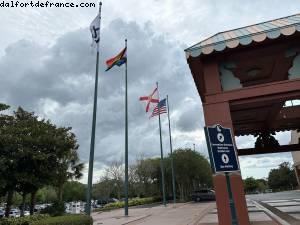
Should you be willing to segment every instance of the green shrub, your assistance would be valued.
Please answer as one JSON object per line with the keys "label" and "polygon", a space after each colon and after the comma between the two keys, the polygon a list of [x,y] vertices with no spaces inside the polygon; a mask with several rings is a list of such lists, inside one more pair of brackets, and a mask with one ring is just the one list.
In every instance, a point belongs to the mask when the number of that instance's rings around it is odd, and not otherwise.
{"label": "green shrub", "polygon": [[[154,197],[150,197],[146,198],[134,198],[129,200],[128,203],[129,206],[134,206],[148,204],[155,203],[153,202],[158,202],[158,199]],[[124,201],[119,201],[121,202],[117,202],[106,204],[104,207],[97,210],[95,211],[106,211],[114,209],[123,208],[125,205]]]}
{"label": "green shrub", "polygon": [[50,216],[48,215],[35,215],[31,216],[16,218],[6,218],[0,219],[0,225],[31,225],[32,222],[37,221],[48,218]]}
{"label": "green shrub", "polygon": [[93,223],[93,221],[91,217],[86,215],[64,215],[66,216],[50,217],[40,220],[34,222],[29,224],[30,225],[92,225]]}
{"label": "green shrub", "polygon": [[42,210],[41,211],[42,214],[48,214],[52,216],[60,216],[64,215],[65,211],[65,207],[64,202],[57,201],[55,202],[50,206],[49,206]]}

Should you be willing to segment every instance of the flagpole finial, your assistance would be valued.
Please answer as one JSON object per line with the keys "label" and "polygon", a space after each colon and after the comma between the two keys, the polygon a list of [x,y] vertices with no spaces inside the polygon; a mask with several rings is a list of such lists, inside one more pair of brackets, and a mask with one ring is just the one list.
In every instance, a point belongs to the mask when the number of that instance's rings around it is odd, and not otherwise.
{"label": "flagpole finial", "polygon": [[101,20],[101,11],[102,5],[102,1],[100,1],[99,4],[99,14]]}

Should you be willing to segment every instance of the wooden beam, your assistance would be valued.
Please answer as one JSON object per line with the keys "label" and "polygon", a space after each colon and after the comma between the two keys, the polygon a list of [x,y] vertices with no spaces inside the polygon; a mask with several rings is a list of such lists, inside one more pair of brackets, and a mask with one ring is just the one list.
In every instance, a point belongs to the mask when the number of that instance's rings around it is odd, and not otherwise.
{"label": "wooden beam", "polygon": [[204,96],[205,90],[204,81],[203,76],[204,78],[203,71],[203,66],[202,62],[199,57],[189,57],[188,62],[196,87],[200,96],[202,102],[204,102]]}
{"label": "wooden beam", "polygon": [[204,64],[203,72],[204,74],[205,91],[205,95],[214,94],[218,94],[222,93],[222,87],[220,79],[219,70],[217,62],[212,62]]}
{"label": "wooden beam", "polygon": [[238,156],[254,155],[261,154],[279,153],[285,152],[289,152],[300,151],[300,144],[292,144],[290,145],[282,145],[277,147],[273,147],[257,148],[238,149],[237,152]]}
{"label": "wooden beam", "polygon": [[234,90],[226,91],[220,94],[211,94],[205,96],[206,104],[213,104],[223,102],[227,102],[229,101],[231,105],[244,103],[246,102],[247,104],[261,100],[266,101],[264,100],[274,99],[272,100],[286,98],[290,99],[298,97],[300,93],[300,78],[297,79],[289,80],[269,83],[265,84],[246,87],[239,89]]}
{"label": "wooden beam", "polygon": [[[236,136],[243,135],[253,134],[259,131],[265,130],[274,131],[294,130],[300,128],[300,104],[295,106],[283,107],[277,114],[274,112],[268,115],[266,119],[262,117],[263,118],[257,117],[256,119],[242,120],[238,120],[234,115],[240,112],[244,112],[242,110],[232,113],[233,124],[235,133]],[[247,111],[251,112],[251,110],[245,109]],[[262,114],[259,110],[258,108],[258,113]],[[277,108],[280,108],[279,104]],[[275,110],[275,108],[272,109]]]}
{"label": "wooden beam", "polygon": [[281,110],[284,104],[284,102],[278,102],[280,103],[275,103],[271,108],[269,111],[268,116],[266,120],[265,126],[268,128],[272,126],[272,124],[276,119],[276,118]]}

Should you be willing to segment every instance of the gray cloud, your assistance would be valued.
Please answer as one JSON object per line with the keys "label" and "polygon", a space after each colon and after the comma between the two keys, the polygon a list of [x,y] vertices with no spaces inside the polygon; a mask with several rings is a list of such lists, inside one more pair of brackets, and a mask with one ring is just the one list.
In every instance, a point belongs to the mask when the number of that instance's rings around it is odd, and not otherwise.
{"label": "gray cloud", "polygon": [[194,130],[204,126],[203,113],[202,109],[200,104],[199,106],[199,102],[196,102],[192,99],[187,99],[181,104],[180,111],[180,116],[177,118],[176,123],[177,128],[185,132],[193,131]]}
{"label": "gray cloud", "polygon": [[239,157],[242,165],[242,169],[250,169],[263,168],[268,169],[278,167],[278,165],[284,162],[292,162],[292,160],[291,153],[273,153],[275,154],[261,155],[258,157],[246,156],[248,157],[242,156],[244,157]]}
{"label": "gray cloud", "polygon": [[[112,160],[123,158],[124,152],[124,68],[114,68],[108,72],[104,72],[106,59],[118,53],[124,47],[124,39],[128,37],[129,133],[130,161],[134,160],[138,155],[155,156],[159,155],[158,131],[156,117],[149,120],[144,111],[144,107],[138,100],[138,96],[150,94],[158,80],[162,97],[169,94],[170,102],[174,147],[192,147],[196,142],[196,149],[206,154],[206,146],[202,129],[204,124],[201,103],[184,56],[183,49],[217,32],[239,27],[299,12],[300,4],[293,1],[271,1],[276,7],[270,7],[270,1],[254,1],[241,3],[236,0],[223,2],[206,0],[185,2],[179,1],[155,1],[151,2],[131,0],[125,1],[117,0],[105,2],[103,6],[103,20],[101,43],[100,71],[95,162],[96,173]],[[0,102],[5,102],[15,107],[19,105],[30,111],[34,111],[42,117],[49,118],[59,125],[72,126],[80,144],[80,157],[86,163],[88,159],[91,127],[95,64],[95,53],[90,49],[91,38],[87,27],[95,15],[96,9],[92,8],[82,9],[49,9],[41,13],[40,9],[6,9],[1,9],[0,24],[1,41],[0,46]],[[250,147],[254,145],[254,140],[251,136],[237,138],[238,147]],[[167,121],[163,115],[163,137],[165,154],[169,152]],[[281,143],[288,143],[288,133],[277,135]]]}
{"label": "gray cloud", "polygon": [[[142,27],[133,22],[126,23],[118,18],[102,31],[100,54],[100,63],[96,147],[95,155],[96,169],[100,169],[111,161],[122,158],[124,153],[124,67],[112,69],[106,73],[104,60],[116,54],[124,47],[123,38],[128,37],[128,83],[129,105],[129,144],[131,161],[141,154],[152,156],[159,155],[159,143],[157,118],[150,119],[144,112],[144,105],[137,99],[143,95],[147,95],[154,89],[156,80],[160,83],[160,93],[162,98],[169,93],[174,122],[174,127],[178,127],[184,132],[190,132],[200,128],[201,122],[199,115],[202,113],[199,105],[195,104],[198,98],[196,90],[188,87],[193,83],[185,61],[183,50],[174,42],[161,35],[155,35],[151,28],[147,24]],[[87,29],[80,29],[61,36],[52,46],[43,46],[31,41],[21,40],[7,47],[4,55],[0,60],[1,81],[0,86],[1,100],[15,107],[19,105],[30,111],[36,111],[40,116],[48,118],[61,125],[72,126],[78,138],[80,145],[80,155],[84,163],[88,161],[90,137],[95,64],[95,52],[92,52],[90,47],[91,39]],[[167,122],[165,114],[162,118],[165,154],[169,152]]]}

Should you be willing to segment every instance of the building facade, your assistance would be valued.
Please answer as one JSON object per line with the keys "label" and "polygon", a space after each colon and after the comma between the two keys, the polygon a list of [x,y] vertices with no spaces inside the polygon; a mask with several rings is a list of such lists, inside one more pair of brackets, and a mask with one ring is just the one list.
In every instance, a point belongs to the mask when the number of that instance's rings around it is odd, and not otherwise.
{"label": "building facade", "polygon": [[[298,182],[298,186],[300,189],[300,151],[295,151],[297,152],[292,152],[292,155],[294,163],[293,165],[295,170],[296,176]],[[300,142],[300,132],[294,131],[292,131],[291,134],[291,144],[299,144]]]}
{"label": "building facade", "polygon": [[[253,148],[242,149],[234,148],[238,156],[297,151],[300,151],[300,144],[280,145],[271,141],[272,133],[281,131],[296,130],[300,128],[300,105],[285,106],[285,102],[300,99],[300,14],[290,16],[218,33],[186,49],[187,62],[202,102],[205,122],[205,126],[213,126],[217,124],[231,129],[233,136],[253,135],[260,139],[259,144]],[[237,171],[229,175],[230,179],[223,173],[215,173],[213,179],[218,213],[219,225],[227,225],[231,224],[250,225],[248,212],[241,173]],[[236,207],[229,207],[233,202]],[[226,188],[230,180],[231,186]]]}

